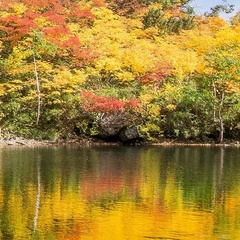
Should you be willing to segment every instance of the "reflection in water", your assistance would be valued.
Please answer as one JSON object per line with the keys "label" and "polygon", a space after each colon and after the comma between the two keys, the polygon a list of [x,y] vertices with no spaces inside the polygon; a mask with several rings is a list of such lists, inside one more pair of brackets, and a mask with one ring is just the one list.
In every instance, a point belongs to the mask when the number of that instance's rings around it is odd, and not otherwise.
{"label": "reflection in water", "polygon": [[240,239],[240,160],[238,148],[210,147],[97,147],[91,148],[50,147],[46,148],[1,148],[0,167],[0,239],[76,239],[113,240],[158,239]]}
{"label": "reflection in water", "polygon": [[37,190],[36,205],[36,209],[34,219],[34,230],[33,228],[34,234],[37,228],[37,224],[39,212],[40,203],[41,191],[41,160],[39,156],[37,158]]}

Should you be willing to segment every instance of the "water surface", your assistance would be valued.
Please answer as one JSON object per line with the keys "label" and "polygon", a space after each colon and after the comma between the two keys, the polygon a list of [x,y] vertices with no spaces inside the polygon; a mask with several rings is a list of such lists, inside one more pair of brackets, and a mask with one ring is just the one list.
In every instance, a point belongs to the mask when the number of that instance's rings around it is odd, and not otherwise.
{"label": "water surface", "polygon": [[232,240],[240,238],[240,149],[235,147],[123,147],[96,147],[88,148],[66,147],[24,148],[9,147],[0,149],[0,240],[20,239],[97,240],[179,239],[183,240],[206,239],[227,239]]}

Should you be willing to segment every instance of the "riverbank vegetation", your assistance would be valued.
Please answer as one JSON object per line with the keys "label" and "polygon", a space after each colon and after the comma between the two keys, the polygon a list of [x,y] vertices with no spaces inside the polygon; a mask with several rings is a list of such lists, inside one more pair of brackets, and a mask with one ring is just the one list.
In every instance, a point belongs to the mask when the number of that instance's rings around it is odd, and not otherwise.
{"label": "riverbank vegetation", "polygon": [[169,139],[222,142],[225,138],[235,140],[240,139],[240,27],[239,12],[228,22],[218,16],[217,11],[225,8],[214,8],[211,14],[197,16],[188,5],[188,0],[171,1],[139,0],[130,1],[126,0],[84,0],[80,1],[11,0],[10,2],[0,1],[0,115],[0,125],[2,135],[11,133],[19,136],[41,140],[71,139],[77,136],[99,137],[108,140],[130,141],[136,139],[158,141],[162,138]]}

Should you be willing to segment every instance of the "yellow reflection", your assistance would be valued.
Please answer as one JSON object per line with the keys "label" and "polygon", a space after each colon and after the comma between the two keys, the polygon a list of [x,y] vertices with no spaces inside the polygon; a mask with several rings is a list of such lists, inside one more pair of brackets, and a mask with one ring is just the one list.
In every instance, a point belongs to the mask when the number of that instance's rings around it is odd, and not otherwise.
{"label": "yellow reflection", "polygon": [[[63,183],[63,178],[59,175],[49,190],[42,181],[39,202],[38,223],[35,233],[33,229],[33,223],[36,212],[36,201],[39,191],[38,184],[31,182],[24,185],[24,192],[22,192],[17,181],[8,190],[4,190],[2,178],[0,190],[1,224],[0,240],[8,235],[13,239],[81,240],[111,240],[178,239],[186,240],[232,239],[240,239],[240,206],[239,199],[240,189],[236,184],[235,188],[220,192],[220,200],[216,198],[214,204],[206,207],[199,207],[199,199],[194,195],[186,200],[186,191],[176,172],[173,165],[170,161],[163,164],[160,160],[152,159],[152,153],[147,151],[140,160],[140,166],[129,176],[127,171],[115,169],[118,178],[114,179],[113,173],[108,168],[105,172],[102,168],[102,174],[93,175],[89,178]],[[203,192],[201,203],[206,197]],[[87,177],[87,170],[82,174]],[[214,190],[211,194],[215,194]]]}

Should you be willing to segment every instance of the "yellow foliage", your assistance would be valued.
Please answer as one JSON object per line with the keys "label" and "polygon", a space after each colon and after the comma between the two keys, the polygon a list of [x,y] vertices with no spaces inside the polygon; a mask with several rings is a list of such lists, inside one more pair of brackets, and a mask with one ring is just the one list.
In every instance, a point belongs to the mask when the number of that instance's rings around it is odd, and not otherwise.
{"label": "yellow foliage", "polygon": [[97,21],[96,19],[95,23],[99,21],[99,20],[102,21],[100,20],[107,22],[112,22],[112,20],[120,19],[119,18],[119,16],[113,13],[110,9],[104,8],[96,8],[92,9],[92,11],[94,15],[95,17],[96,15]]}
{"label": "yellow foliage", "polygon": [[12,53],[6,61],[6,65],[7,69],[8,70],[12,71],[21,69],[21,68],[25,63],[25,59],[31,56],[32,56],[32,51],[27,49],[24,51],[23,51],[17,47],[14,47]]}
{"label": "yellow foliage", "polygon": [[194,51],[184,50],[178,50],[178,53],[174,55],[170,55],[170,60],[174,69],[173,72],[173,74],[181,80],[182,79],[183,79],[190,74],[193,73],[197,66],[197,62],[198,60],[197,55]]}
{"label": "yellow foliage", "polygon": [[169,110],[172,111],[176,109],[176,105],[173,104],[169,104],[165,107]]}
{"label": "yellow foliage", "polygon": [[11,7],[14,13],[18,15],[21,15],[26,12],[27,8],[27,6],[23,3],[14,3],[16,4],[11,4]]}
{"label": "yellow foliage", "polygon": [[0,11],[0,17],[4,17],[3,18],[10,16],[12,14],[10,12],[2,11]]}
{"label": "yellow foliage", "polygon": [[[79,25],[80,24],[74,23],[70,22],[72,23],[68,23],[67,26],[72,33],[77,34],[80,30],[81,29]],[[82,41],[82,40],[80,37],[81,41]]]}
{"label": "yellow foliage", "polygon": [[201,73],[199,74],[203,74],[205,72],[206,66],[206,62],[204,60],[204,56],[200,56],[198,60],[198,62],[196,66],[196,72]]}
{"label": "yellow foliage", "polygon": [[135,78],[134,74],[132,72],[128,71],[122,71],[118,72],[115,74],[117,78],[118,78],[121,83],[130,82],[134,80]]}
{"label": "yellow foliage", "polygon": [[70,26],[71,31],[77,35],[80,40],[82,45],[85,46],[90,46],[97,51],[98,50],[95,45],[95,44],[100,40],[96,38],[93,33],[93,30],[89,28],[80,28],[79,30],[73,25]]}
{"label": "yellow foliage", "polygon": [[29,91],[28,95],[21,98],[22,103],[23,102],[25,102],[32,101],[30,102],[34,101],[38,101],[37,100],[38,95],[36,89],[34,90]]}
{"label": "yellow foliage", "polygon": [[162,51],[163,53],[163,49],[161,45],[155,44],[149,40],[145,39],[139,40],[137,39],[133,41],[133,45],[126,49],[124,54],[122,58],[123,63],[126,68],[130,67],[131,71],[137,76],[145,75],[146,73],[154,71],[153,69],[155,69],[159,67],[164,66],[169,63],[167,58],[163,57]]}
{"label": "yellow foliage", "polygon": [[94,62],[96,70],[99,72],[103,71],[114,76],[119,82],[128,82],[134,80],[139,76],[143,75],[152,70],[156,66],[160,66],[163,61],[159,56],[159,45],[155,44],[152,40],[143,38],[145,34],[142,30],[140,30],[141,25],[139,20],[133,19],[130,20],[122,19],[111,11],[102,8],[94,10],[94,12],[97,18],[94,22],[94,27],[91,29],[87,29],[82,32],[78,33],[78,35],[83,43],[86,44],[95,50],[99,56]]}
{"label": "yellow foliage", "polygon": [[141,93],[140,95],[140,99],[142,104],[145,105],[149,104],[151,101],[155,99],[155,95],[151,93]]}
{"label": "yellow foliage", "polygon": [[176,100],[178,102],[181,97],[181,86],[177,86],[170,83],[166,83],[165,85],[164,83],[164,86],[161,91],[161,94],[164,98],[167,104],[173,104],[173,106]]}
{"label": "yellow foliage", "polygon": [[123,19],[124,24],[127,31],[129,33],[135,37],[139,37],[138,33],[139,33],[141,37],[142,34],[143,24],[140,17],[139,19],[133,18],[134,19],[130,18],[126,18],[128,19]]}
{"label": "yellow foliage", "polygon": [[209,18],[203,17],[199,17],[195,19],[195,23],[197,26],[197,28],[196,29],[201,36],[207,35],[211,36],[215,36],[216,32],[225,27],[228,25],[226,21],[222,18],[218,17],[207,17]]}
{"label": "yellow foliage", "polygon": [[234,43],[238,43],[240,46],[240,31],[236,31],[237,29],[230,28],[229,26],[227,27],[222,29],[216,33],[216,45],[218,46],[222,46],[224,42],[225,45],[230,45]]}
{"label": "yellow foliage", "polygon": [[5,84],[0,84],[0,96],[4,96],[6,93],[6,91]]}
{"label": "yellow foliage", "polygon": [[148,107],[149,115],[150,113],[151,117],[159,117],[161,108],[159,108],[161,107],[155,104],[149,104]]}
{"label": "yellow foliage", "polygon": [[8,83],[5,83],[4,85],[4,89],[5,89],[7,93],[12,93],[20,91],[24,88],[23,84],[24,83],[20,80],[17,79],[12,81]]}
{"label": "yellow foliage", "polygon": [[239,79],[237,80],[239,81],[233,80],[228,81],[226,88],[226,92],[229,93],[236,93],[240,94],[240,87],[239,83],[240,79],[240,76],[235,76]]}
{"label": "yellow foliage", "polygon": [[[7,60],[6,63],[6,71],[10,74],[14,76],[17,76],[18,74],[22,74],[31,73],[33,76],[34,74],[35,69],[34,71],[33,53],[30,49],[26,50],[25,50],[23,54],[20,49],[14,48],[13,52]],[[53,72],[53,67],[51,63],[45,61],[37,60],[37,71],[40,73],[49,74]],[[30,58],[28,57],[32,58],[32,62],[27,61],[26,58]]]}
{"label": "yellow foliage", "polygon": [[161,132],[161,130],[159,126],[153,123],[148,122],[145,124],[140,126],[140,133],[145,134],[143,135],[147,135],[147,139],[151,141],[157,140],[153,137],[152,138],[152,134],[153,132],[156,137],[156,133],[158,136]]}
{"label": "yellow foliage", "polygon": [[240,26],[240,10],[235,14],[236,15],[231,18],[230,19],[232,26],[233,24],[235,28],[235,26],[238,27]]}
{"label": "yellow foliage", "polygon": [[186,48],[191,49],[196,51],[199,56],[200,54],[200,56],[204,54],[212,48],[212,44],[213,44],[215,40],[216,39],[211,36],[207,35],[203,35],[203,36],[197,34],[197,32],[193,31],[192,32],[192,36],[189,36],[189,34],[187,39],[186,39],[184,43]]}
{"label": "yellow foliage", "polygon": [[41,17],[35,18],[34,21],[40,28],[47,27],[51,26],[51,24],[47,18],[42,16]]}
{"label": "yellow foliage", "polygon": [[99,72],[100,71],[103,69],[107,71],[107,72],[111,72],[118,71],[121,69],[122,64],[119,60],[118,62],[117,59],[109,57],[102,57],[96,61],[96,68]]}
{"label": "yellow foliage", "polygon": [[159,8],[159,10],[162,9],[162,4],[157,2],[152,2],[151,4],[151,8],[154,9],[158,10]]}
{"label": "yellow foliage", "polygon": [[66,69],[60,69],[56,70],[56,73],[53,79],[53,83],[56,88],[66,86],[66,85],[71,86],[78,85],[84,82],[87,76],[84,72],[80,70],[76,70],[72,73],[70,70]]}
{"label": "yellow foliage", "polygon": [[187,48],[181,43],[187,40],[183,37],[179,39],[178,38],[169,36],[165,40],[163,39],[157,39],[158,42],[160,46],[159,52],[161,56],[163,56],[166,62],[173,68],[172,73],[175,76],[180,80],[182,80],[187,76],[196,70],[196,69],[198,62],[198,55],[195,50],[196,49]]}
{"label": "yellow foliage", "polygon": [[143,31],[140,32],[142,32],[142,36],[146,37],[147,38],[153,39],[156,38],[157,34],[158,36],[159,29],[156,27],[152,27],[148,28]]}
{"label": "yellow foliage", "polygon": [[38,72],[46,74],[47,73],[52,74],[54,71],[53,65],[50,63],[45,61],[37,60],[37,68]]}

